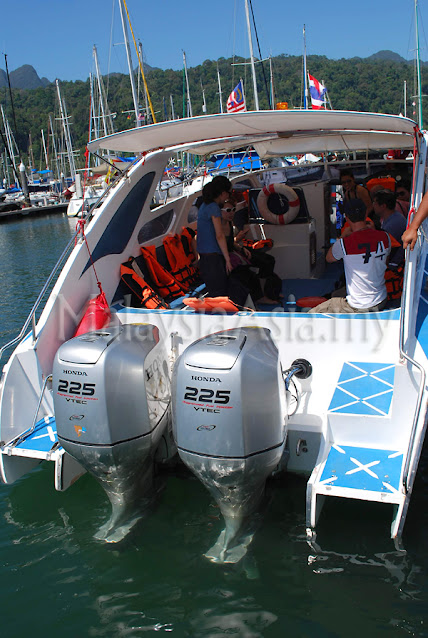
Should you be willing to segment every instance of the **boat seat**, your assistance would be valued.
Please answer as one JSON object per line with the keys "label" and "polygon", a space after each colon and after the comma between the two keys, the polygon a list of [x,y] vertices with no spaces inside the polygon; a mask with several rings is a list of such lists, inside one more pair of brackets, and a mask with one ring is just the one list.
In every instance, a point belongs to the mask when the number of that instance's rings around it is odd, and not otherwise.
{"label": "boat seat", "polygon": [[158,260],[167,271],[171,273],[187,293],[196,285],[201,284],[201,278],[190,243],[196,234],[191,228],[184,228],[181,234],[169,235],[163,239],[163,245],[156,248],[156,256]]}
{"label": "boat seat", "polygon": [[[205,284],[194,285],[186,293],[177,282],[176,286],[179,293],[175,296],[161,296],[159,288],[151,275],[146,262],[145,256],[142,254],[136,257],[132,257],[122,265],[121,271],[126,270],[126,272],[122,272],[120,281],[113,298],[113,303],[122,302],[125,307],[133,307],[137,308],[142,307],[154,308],[155,306],[161,308],[178,308],[183,307],[183,299],[190,296],[195,297],[199,297],[206,292]],[[143,290],[148,290],[152,294],[153,298],[149,304],[143,303]],[[170,279],[175,280],[172,274],[165,269],[163,269]],[[157,298],[164,302],[157,305],[152,302]],[[162,265],[159,263],[158,269],[162,272]]]}

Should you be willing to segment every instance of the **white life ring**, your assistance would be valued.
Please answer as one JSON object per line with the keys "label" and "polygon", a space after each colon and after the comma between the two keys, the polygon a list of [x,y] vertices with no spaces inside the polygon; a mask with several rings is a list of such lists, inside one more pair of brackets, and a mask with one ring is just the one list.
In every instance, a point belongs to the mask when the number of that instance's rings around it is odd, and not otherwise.
{"label": "white life ring", "polygon": [[[284,225],[290,223],[296,218],[300,208],[300,201],[298,195],[291,187],[281,183],[273,183],[268,186],[263,188],[258,195],[257,200],[257,205],[260,213],[265,220],[271,223],[279,225]],[[276,193],[284,196],[288,200],[289,210],[284,214],[280,214],[278,215],[270,211],[267,204],[269,196],[274,193]]]}

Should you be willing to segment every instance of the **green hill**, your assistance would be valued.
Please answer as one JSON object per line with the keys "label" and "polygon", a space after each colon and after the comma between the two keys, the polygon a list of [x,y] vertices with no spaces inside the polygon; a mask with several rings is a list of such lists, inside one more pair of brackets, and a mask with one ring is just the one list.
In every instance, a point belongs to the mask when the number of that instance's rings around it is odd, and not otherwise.
{"label": "green hill", "polygon": [[[360,58],[332,60],[324,56],[309,56],[308,61],[308,71],[326,85],[333,108],[337,109],[370,111],[395,114],[404,113],[403,96],[403,83],[407,82],[409,94],[413,94],[413,65],[392,52],[383,52],[365,59]],[[17,128],[14,134],[21,151],[26,157],[29,149],[29,133],[32,137],[34,158],[36,166],[42,165],[41,129],[47,134],[49,113],[57,117],[59,112],[55,84],[43,85],[48,81],[39,79],[40,85],[32,90],[20,88],[12,89]],[[239,80],[239,73],[243,73],[248,109],[254,109],[251,78],[247,67],[231,66],[232,61],[236,62],[241,60],[221,58],[217,61],[206,60],[201,65],[188,69],[193,115],[202,115],[202,98],[201,81],[204,89],[208,113],[219,113],[217,63],[221,74],[224,109],[227,97]],[[183,117],[183,73],[179,71],[149,68],[146,77],[157,119],[161,121],[170,117],[170,96],[172,96],[176,116]],[[88,137],[90,91],[88,81],[61,82],[61,91],[67,107],[74,147],[80,150],[80,165],[83,165],[83,153]],[[275,102],[288,102],[290,108],[302,106],[302,57],[283,55],[273,58],[273,69],[275,93]],[[133,127],[133,119],[128,119],[128,113],[133,107],[129,77],[121,74],[112,74],[104,78],[110,110],[115,113],[115,124],[117,131]],[[265,77],[261,65],[257,64],[260,109],[268,108],[268,89],[269,69],[265,62]],[[13,122],[9,95],[0,70],[0,101],[4,106],[11,127]],[[423,79],[422,93],[428,93],[428,75],[424,64],[422,69]],[[412,117],[412,107],[409,99],[407,114]],[[139,102],[144,105],[142,95]]]}

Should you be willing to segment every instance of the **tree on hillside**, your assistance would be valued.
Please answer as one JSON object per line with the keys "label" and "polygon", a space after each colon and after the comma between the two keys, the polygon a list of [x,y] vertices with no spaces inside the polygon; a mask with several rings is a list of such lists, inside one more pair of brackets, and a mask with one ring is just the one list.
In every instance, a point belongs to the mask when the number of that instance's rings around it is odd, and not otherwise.
{"label": "tree on hillside", "polygon": [[[326,85],[334,109],[357,110],[397,114],[403,111],[403,84],[406,80],[410,88],[413,84],[413,66],[400,59],[395,60],[385,55],[380,57],[331,60],[323,56],[309,56],[307,61],[309,72]],[[191,98],[194,115],[202,115],[202,98],[201,81],[204,89],[208,113],[219,113],[217,64],[221,78],[224,109],[229,93],[243,76],[249,110],[254,108],[252,83],[248,66],[232,66],[232,62],[242,62],[246,60],[221,58],[217,61],[205,60],[201,65],[188,69]],[[28,153],[28,140],[31,133],[35,161],[42,157],[41,128],[47,133],[49,117],[58,118],[59,112],[55,84],[33,90],[13,89],[13,95],[17,128],[14,134],[21,152],[26,157]],[[61,90],[70,119],[70,126],[74,148],[80,151],[80,167],[84,161],[84,151],[88,138],[90,98],[89,80],[72,82],[61,82]],[[157,121],[165,120],[164,101],[170,118],[170,96],[172,96],[176,116],[183,117],[183,72],[153,68],[147,70],[146,77]],[[300,108],[302,97],[302,58],[283,54],[272,59],[276,102],[288,102],[290,108]],[[108,102],[111,111],[115,113],[115,126],[118,131],[133,127],[134,123],[132,94],[128,76],[121,74],[111,74],[108,81]],[[261,67],[258,63],[257,74],[260,109],[267,109],[269,103]],[[13,121],[9,96],[6,88],[0,88],[0,101],[4,106],[10,125]],[[422,67],[422,93],[428,92],[428,78],[425,65]],[[140,105],[144,108],[144,97],[140,94]],[[55,120],[60,136],[59,121]],[[428,102],[424,112],[428,113]],[[410,107],[407,114],[412,115]]]}

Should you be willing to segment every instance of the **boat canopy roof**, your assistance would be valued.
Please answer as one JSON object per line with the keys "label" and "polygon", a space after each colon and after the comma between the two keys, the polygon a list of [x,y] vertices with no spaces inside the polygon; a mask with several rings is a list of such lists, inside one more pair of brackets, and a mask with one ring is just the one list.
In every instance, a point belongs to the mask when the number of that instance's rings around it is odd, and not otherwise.
{"label": "boat canopy roof", "polygon": [[312,152],[317,153],[340,151],[394,149],[412,149],[414,144],[414,134],[417,126],[415,122],[401,116],[371,113],[327,110],[279,110],[210,115],[182,119],[144,126],[128,130],[92,141],[87,146],[91,152],[101,149],[139,153],[160,149],[171,151],[184,150],[197,154],[227,152],[251,144],[262,158]]}

